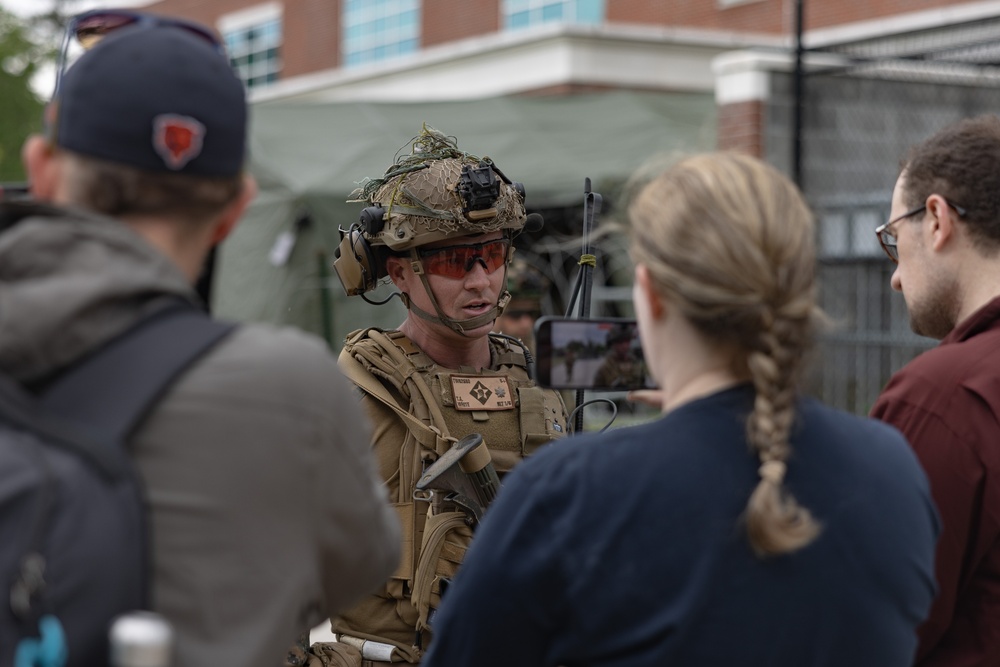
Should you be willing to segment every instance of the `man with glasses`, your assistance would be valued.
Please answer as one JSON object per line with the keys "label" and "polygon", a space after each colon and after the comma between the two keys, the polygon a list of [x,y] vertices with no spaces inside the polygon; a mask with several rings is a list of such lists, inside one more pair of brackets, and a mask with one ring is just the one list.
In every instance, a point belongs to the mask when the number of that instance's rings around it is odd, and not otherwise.
{"label": "man with glasses", "polygon": [[881,245],[896,265],[890,285],[903,294],[914,332],[942,341],[939,346],[919,356],[892,377],[870,414],[895,426],[907,437],[924,466],[944,525],[935,556],[939,591],[930,615],[921,628],[916,666],[992,666],[1000,664],[1000,193],[1000,116],[988,115],[962,121],[945,128],[913,148],[904,162],[893,193],[890,220],[876,230]]}
{"label": "man with glasses", "polygon": [[[387,502],[367,444],[371,426],[350,413],[350,388],[322,340],[294,330],[249,324],[238,327],[195,362],[161,398],[127,443],[145,491],[152,608],[174,625],[174,664],[270,667],[279,664],[296,636],[370,592],[394,570],[400,550],[399,525]],[[47,134],[28,138],[22,153],[36,203],[0,203],[0,370],[33,391],[169,303],[197,313],[202,308],[193,287],[211,248],[228,236],[255,193],[254,179],[245,172],[247,116],[245,92],[211,30],[181,20],[127,12],[91,13],[71,27],[102,37],[59,77],[58,93],[46,113]],[[82,664],[80,656],[69,655],[70,665]]]}
{"label": "man with glasses", "polygon": [[[416,488],[428,467],[451,451],[455,442],[475,433],[483,437],[495,470],[502,475],[543,444],[567,434],[565,407],[558,393],[535,386],[527,367],[526,354],[515,339],[489,333],[510,298],[505,280],[512,253],[511,241],[526,223],[523,185],[512,181],[491,161],[460,151],[455,140],[427,127],[413,141],[411,152],[398,158],[382,177],[365,182],[356,199],[366,204],[358,223],[345,230],[334,267],[348,294],[364,296],[387,277],[409,311],[397,330],[363,329],[349,334],[340,357],[341,366],[361,391],[361,404],[376,426],[372,442],[389,495],[401,518],[404,535],[402,563],[380,592],[332,622],[342,650],[350,646],[355,665],[418,664],[431,639],[434,613],[470,542],[475,515],[467,499],[440,487]],[[313,653],[328,652],[331,647],[317,645]]]}

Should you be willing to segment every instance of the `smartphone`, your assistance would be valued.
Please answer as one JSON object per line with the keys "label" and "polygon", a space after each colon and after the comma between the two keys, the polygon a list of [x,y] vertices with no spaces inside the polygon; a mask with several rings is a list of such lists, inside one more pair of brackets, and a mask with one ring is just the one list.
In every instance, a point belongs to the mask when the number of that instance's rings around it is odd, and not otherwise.
{"label": "smartphone", "polygon": [[535,381],[542,386],[557,389],[577,389],[607,391],[624,391],[655,387],[644,359],[636,321],[625,318],[607,318],[579,319],[552,317],[542,317],[536,322],[534,331],[536,344]]}

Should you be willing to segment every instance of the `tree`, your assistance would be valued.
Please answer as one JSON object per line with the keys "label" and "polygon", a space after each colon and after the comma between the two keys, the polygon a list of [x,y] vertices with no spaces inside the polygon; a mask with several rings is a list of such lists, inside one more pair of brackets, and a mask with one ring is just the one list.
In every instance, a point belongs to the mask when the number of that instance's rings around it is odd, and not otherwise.
{"label": "tree", "polygon": [[52,57],[50,50],[31,41],[26,25],[15,16],[0,7],[0,181],[17,181],[25,179],[20,157],[21,146],[29,134],[41,130],[44,103],[31,88],[31,81],[41,64]]}

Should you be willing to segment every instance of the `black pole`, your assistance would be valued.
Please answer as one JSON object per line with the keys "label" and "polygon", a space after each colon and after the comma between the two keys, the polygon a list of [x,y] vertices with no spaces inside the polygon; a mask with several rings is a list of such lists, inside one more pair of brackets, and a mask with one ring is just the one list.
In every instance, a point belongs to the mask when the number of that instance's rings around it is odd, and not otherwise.
{"label": "black pole", "polygon": [[[602,198],[600,194],[592,192],[590,178],[585,178],[585,192],[583,218],[582,260],[576,286],[580,289],[580,317],[584,319],[590,317],[590,307],[592,287],[592,277],[593,263],[590,259],[591,254],[590,233],[594,225],[595,216],[602,206]],[[576,414],[574,426],[574,433],[583,433],[583,410],[579,409]],[[575,400],[577,409],[583,403],[584,395],[584,389],[577,389]],[[573,302],[577,294],[574,293]]]}
{"label": "black pole", "polygon": [[796,0],[796,32],[794,82],[793,135],[792,176],[798,188],[803,189],[802,156],[803,111],[804,103],[804,68],[803,59],[804,51],[803,38],[804,16],[804,0]]}

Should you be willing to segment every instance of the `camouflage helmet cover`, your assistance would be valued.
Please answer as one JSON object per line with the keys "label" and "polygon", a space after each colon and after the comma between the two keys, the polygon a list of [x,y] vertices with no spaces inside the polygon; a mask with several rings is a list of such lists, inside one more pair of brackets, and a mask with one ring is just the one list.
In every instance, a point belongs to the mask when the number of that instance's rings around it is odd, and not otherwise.
{"label": "camouflage helmet cover", "polygon": [[352,195],[352,201],[362,201],[385,210],[380,231],[366,230],[365,236],[371,246],[383,245],[394,251],[405,250],[452,237],[506,230],[517,232],[523,228],[526,218],[522,186],[507,179],[488,158],[480,158],[458,150],[455,140],[425,125],[421,134],[413,140],[411,153],[396,160],[380,179],[369,180]]}

